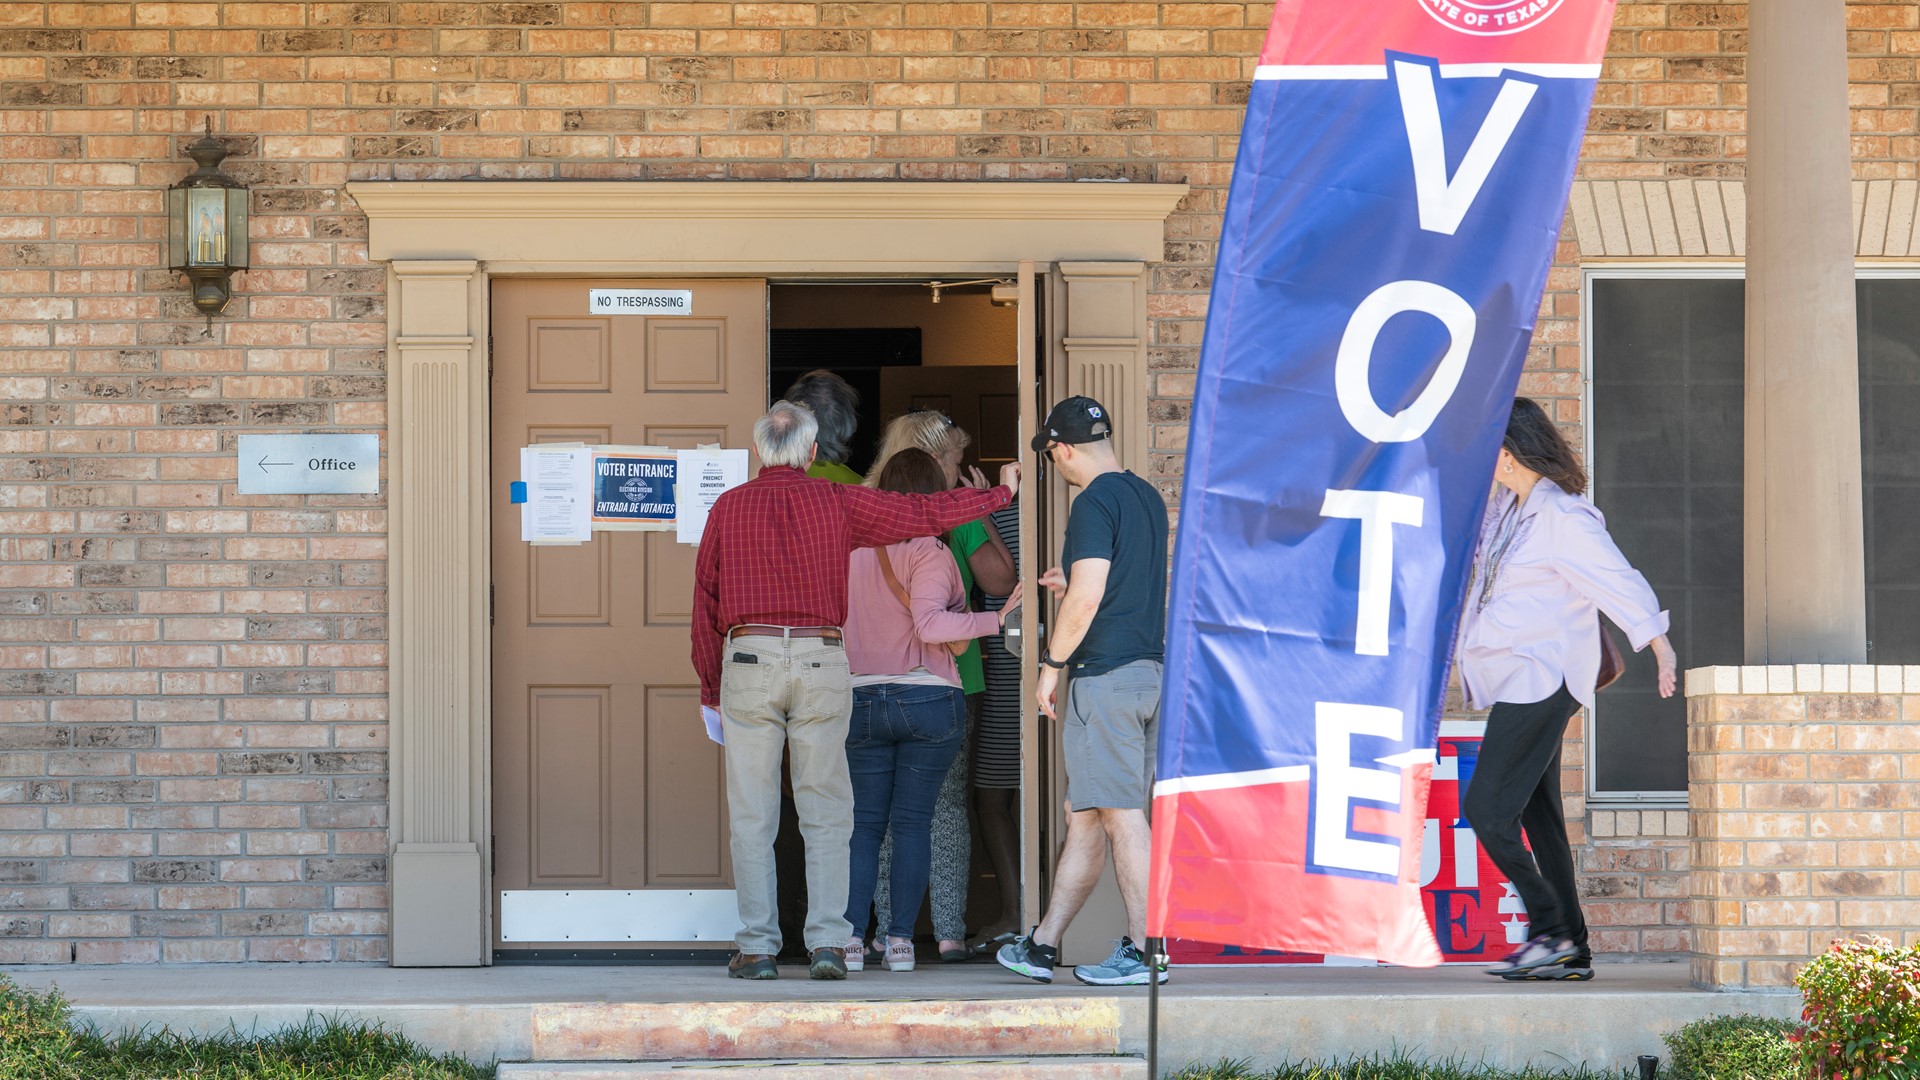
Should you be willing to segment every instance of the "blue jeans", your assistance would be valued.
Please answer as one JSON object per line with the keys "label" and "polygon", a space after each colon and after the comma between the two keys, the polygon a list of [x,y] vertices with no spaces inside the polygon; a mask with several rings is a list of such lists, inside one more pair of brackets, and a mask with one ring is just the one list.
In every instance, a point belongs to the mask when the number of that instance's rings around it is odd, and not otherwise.
{"label": "blue jeans", "polygon": [[930,824],[940,788],[962,745],[965,728],[965,699],[960,688],[907,684],[884,684],[856,688],[847,742],[847,754],[854,795],[854,826],[851,840],[848,920],[862,937],[870,920],[881,842],[891,827],[893,839],[891,924],[884,932],[909,940],[929,883],[931,863]]}

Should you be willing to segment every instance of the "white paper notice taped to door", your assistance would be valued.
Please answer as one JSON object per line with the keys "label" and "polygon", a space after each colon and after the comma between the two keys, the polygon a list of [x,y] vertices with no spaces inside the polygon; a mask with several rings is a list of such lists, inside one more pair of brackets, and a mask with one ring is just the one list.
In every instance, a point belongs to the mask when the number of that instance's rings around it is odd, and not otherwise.
{"label": "white paper notice taped to door", "polygon": [[532,542],[586,542],[592,539],[592,451],[584,446],[568,447],[531,446],[521,448],[521,475],[525,488],[525,501],[522,505],[522,540]]}
{"label": "white paper notice taped to door", "polygon": [[748,468],[747,450],[703,448],[677,451],[678,514],[676,520],[676,541],[683,543],[699,544],[711,508],[722,494],[746,481]]}
{"label": "white paper notice taped to door", "polygon": [[596,315],[631,315],[686,316],[693,314],[693,294],[690,290],[592,289],[589,293],[589,313]]}

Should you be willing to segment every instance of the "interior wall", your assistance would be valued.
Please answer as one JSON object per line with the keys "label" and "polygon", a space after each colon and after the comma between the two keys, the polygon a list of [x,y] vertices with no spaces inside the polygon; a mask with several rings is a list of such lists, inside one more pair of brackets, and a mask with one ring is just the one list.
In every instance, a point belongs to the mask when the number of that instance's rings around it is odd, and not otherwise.
{"label": "interior wall", "polygon": [[918,285],[865,285],[819,286],[775,283],[770,289],[770,326],[775,329],[816,329],[846,327],[920,327],[922,334],[922,361],[925,366],[1009,365],[1015,362],[1017,310],[1014,306],[994,307],[986,290],[944,293],[941,304],[932,304],[929,289]]}

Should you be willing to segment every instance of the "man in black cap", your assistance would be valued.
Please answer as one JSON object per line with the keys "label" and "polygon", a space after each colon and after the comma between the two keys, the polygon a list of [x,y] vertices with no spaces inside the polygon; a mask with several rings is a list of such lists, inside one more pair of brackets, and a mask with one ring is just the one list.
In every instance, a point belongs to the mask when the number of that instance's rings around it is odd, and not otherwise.
{"label": "man in black cap", "polygon": [[[1050,907],[1031,934],[1001,948],[997,960],[1010,970],[1041,982],[1052,982],[1060,939],[1100,878],[1109,842],[1128,915],[1130,933],[1104,962],[1076,966],[1074,977],[1092,985],[1143,985],[1155,975],[1136,942],[1144,942],[1150,837],[1146,813],[1154,771],[1164,639],[1169,524],[1164,500],[1153,486],[1120,466],[1113,446],[1111,417],[1097,401],[1076,396],[1057,403],[1032,442],[1069,483],[1082,489],[1069,514],[1063,563],[1039,578],[1060,604],[1041,660],[1038,705],[1049,718],[1065,717],[1063,741],[1066,772],[1068,833],[1056,869]],[[1055,706],[1061,671],[1073,671],[1063,709]]]}

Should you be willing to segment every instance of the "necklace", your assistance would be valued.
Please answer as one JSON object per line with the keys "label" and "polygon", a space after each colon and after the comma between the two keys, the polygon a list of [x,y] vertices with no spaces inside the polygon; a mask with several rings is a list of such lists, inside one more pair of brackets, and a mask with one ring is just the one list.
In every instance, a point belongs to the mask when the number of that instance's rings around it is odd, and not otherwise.
{"label": "necklace", "polygon": [[1511,544],[1517,536],[1519,520],[1517,514],[1519,503],[1517,499],[1507,507],[1495,532],[1497,542],[1488,555],[1482,574],[1481,588],[1476,603],[1476,611],[1483,611],[1491,603],[1499,570]]}

